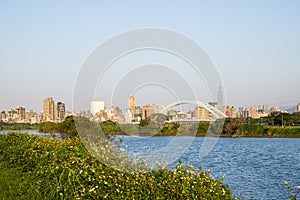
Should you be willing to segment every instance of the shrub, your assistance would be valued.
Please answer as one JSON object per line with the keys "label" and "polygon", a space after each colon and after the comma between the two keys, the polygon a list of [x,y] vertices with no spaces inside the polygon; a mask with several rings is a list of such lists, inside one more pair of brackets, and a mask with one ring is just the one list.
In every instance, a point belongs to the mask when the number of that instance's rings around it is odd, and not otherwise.
{"label": "shrub", "polygon": [[0,171],[1,175],[0,186],[0,199],[66,199],[232,199],[232,194],[227,185],[222,184],[221,179],[211,179],[209,172],[204,172],[200,169],[196,170],[192,167],[183,166],[180,161],[174,170],[164,169],[156,171],[141,173],[131,173],[119,171],[106,165],[101,163],[91,156],[79,139],[55,139],[25,134],[10,133],[6,135],[0,135]]}

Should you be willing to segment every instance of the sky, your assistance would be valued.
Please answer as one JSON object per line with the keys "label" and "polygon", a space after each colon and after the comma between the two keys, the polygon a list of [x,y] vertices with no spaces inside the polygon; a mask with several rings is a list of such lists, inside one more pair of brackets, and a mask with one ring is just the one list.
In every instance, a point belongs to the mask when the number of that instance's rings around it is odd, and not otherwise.
{"label": "sky", "polygon": [[[83,64],[92,52],[103,42],[121,33],[135,29],[147,27],[154,27],[176,31],[189,37],[203,48],[215,65],[221,77],[227,105],[246,106],[261,104],[274,105],[296,105],[300,100],[300,72],[300,2],[291,0],[279,1],[274,0],[232,1],[130,1],[55,1],[27,1],[1,0],[0,5],[0,70],[1,76],[0,93],[0,110],[6,110],[21,105],[28,109],[33,109],[39,112],[42,111],[42,100],[50,95],[56,101],[66,102],[67,109],[73,109],[73,92]],[[130,83],[126,91],[126,76],[120,88],[116,90],[114,104],[118,104],[122,107],[127,106],[126,98],[136,89],[137,104],[143,105],[147,103],[166,103],[176,98],[170,90],[165,90],[157,84],[144,89],[144,94],[137,84],[133,87]],[[119,72],[117,63],[114,69],[104,80],[108,80]],[[100,89],[94,97],[108,101],[104,93]],[[119,62],[127,63],[135,60],[138,56],[132,57]],[[167,94],[161,98],[157,98],[157,90]],[[173,58],[169,65],[176,65],[177,58]],[[154,60],[160,58],[153,53]],[[161,56],[164,60],[168,60],[168,56]],[[203,96],[207,96],[207,91],[203,91]],[[85,109],[85,105],[81,105],[79,109]],[[144,73],[137,70],[137,75]],[[95,91],[102,86],[97,85]],[[144,56],[149,55],[144,52]]]}

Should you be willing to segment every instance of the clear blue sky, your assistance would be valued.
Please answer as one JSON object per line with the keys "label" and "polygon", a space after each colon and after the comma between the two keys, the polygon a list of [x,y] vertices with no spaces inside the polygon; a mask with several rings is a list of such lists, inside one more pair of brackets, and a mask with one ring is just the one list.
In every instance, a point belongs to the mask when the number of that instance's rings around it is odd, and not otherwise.
{"label": "clear blue sky", "polygon": [[259,104],[296,104],[300,99],[300,1],[285,0],[277,1],[273,0],[235,1],[113,1],[9,1],[0,1],[0,62],[1,82],[0,109],[5,110],[21,105],[39,112],[42,110],[42,100],[48,96],[52,96],[57,101],[67,102],[68,109],[72,104],[72,95],[74,83],[81,65],[92,50],[102,42],[119,33],[137,28],[148,27],[157,27],[171,29],[182,33],[192,38],[198,43],[205,48],[221,74],[224,82],[227,102],[228,105],[243,106]]}

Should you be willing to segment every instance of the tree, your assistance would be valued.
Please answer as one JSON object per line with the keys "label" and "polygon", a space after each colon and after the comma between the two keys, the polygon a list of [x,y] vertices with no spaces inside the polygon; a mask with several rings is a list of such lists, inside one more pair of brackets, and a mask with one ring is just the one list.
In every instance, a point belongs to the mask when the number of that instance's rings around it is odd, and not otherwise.
{"label": "tree", "polygon": [[120,133],[122,132],[121,128],[117,125],[117,123],[110,120],[106,120],[108,121],[101,122],[100,126],[101,126],[102,131],[107,134],[113,134]]}
{"label": "tree", "polygon": [[150,118],[146,118],[146,119],[141,120],[139,125],[142,127],[144,127],[150,124],[150,120],[151,122]]}
{"label": "tree", "polygon": [[60,122],[60,127],[61,133],[65,133],[71,136],[72,137],[77,137],[78,135],[77,129],[75,124],[74,117],[72,116],[68,116],[68,118],[67,116],[61,124]]}

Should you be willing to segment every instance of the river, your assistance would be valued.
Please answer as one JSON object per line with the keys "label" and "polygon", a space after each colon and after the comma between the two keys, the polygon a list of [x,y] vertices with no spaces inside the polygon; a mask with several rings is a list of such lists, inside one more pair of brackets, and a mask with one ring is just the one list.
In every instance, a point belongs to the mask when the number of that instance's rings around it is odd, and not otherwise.
{"label": "river", "polygon": [[61,137],[62,134],[60,133],[42,133],[37,130],[2,130],[1,132],[0,130],[0,134],[6,134],[10,132],[14,132],[27,133],[34,135],[38,135],[48,137],[62,138]]}
{"label": "river", "polygon": [[[234,190],[234,196],[252,199],[288,199],[288,195],[285,186],[282,182],[287,181],[294,186],[300,185],[300,138],[219,138],[210,152],[202,159],[199,156],[200,147],[204,144],[205,137],[179,137],[183,141],[193,139],[193,142],[188,146],[186,151],[180,155],[179,159],[194,166],[202,166],[203,170],[211,169],[213,177],[221,177],[225,175],[223,182],[228,184],[230,189]],[[174,137],[170,136],[162,137],[151,137],[147,138],[124,136],[119,136],[124,138],[122,145],[127,151],[130,154],[136,153],[140,151],[149,151],[163,147],[173,141]],[[171,168],[178,162],[170,164]]]}
{"label": "river", "polygon": [[[123,140],[122,145],[130,155],[141,152],[153,152],[169,146],[172,152],[167,155],[177,155],[178,157],[175,162],[171,163],[169,167],[174,168],[179,158],[183,163],[192,165],[196,167],[201,166],[203,170],[212,170],[212,177],[221,177],[225,175],[223,182],[228,184],[230,189],[234,191],[234,196],[250,199],[288,199],[288,195],[283,181],[289,182],[294,187],[300,185],[300,138],[214,138],[215,144],[205,157],[200,158],[199,153],[201,146],[205,147],[206,141],[211,138],[205,137],[177,137],[171,136],[149,137],[120,136]],[[60,134],[39,133],[37,130],[26,130],[20,132],[28,132],[32,134],[40,135],[48,137],[56,137],[60,138]],[[173,144],[179,145],[174,148],[169,144]],[[0,134],[4,134],[8,131],[0,131]]]}

